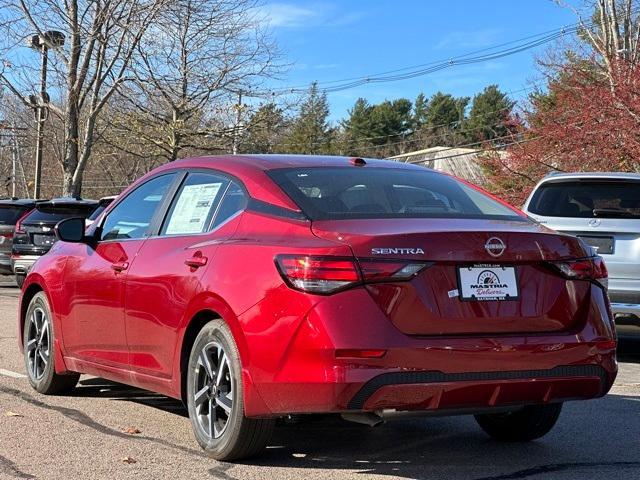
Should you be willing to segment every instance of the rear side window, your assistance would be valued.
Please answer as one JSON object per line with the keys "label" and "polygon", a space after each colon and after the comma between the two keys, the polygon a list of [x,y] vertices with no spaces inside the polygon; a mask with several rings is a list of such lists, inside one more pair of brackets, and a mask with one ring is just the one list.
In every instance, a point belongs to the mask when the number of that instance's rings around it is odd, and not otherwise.
{"label": "rear side window", "polygon": [[640,182],[630,181],[554,181],[542,184],[535,192],[529,204],[528,209],[531,213],[543,216],[560,217],[591,218],[595,217],[606,218],[640,218]]}
{"label": "rear side window", "polygon": [[451,177],[427,170],[410,170],[374,167],[351,168],[337,167],[316,167],[310,168],[276,169],[268,172],[272,179],[292,198],[308,217],[315,220],[373,218],[486,218],[523,220],[522,216],[488,196]]}
{"label": "rear side window", "polygon": [[15,225],[18,219],[26,213],[30,208],[24,208],[9,206],[2,206],[0,209],[0,225]]}
{"label": "rear side window", "polygon": [[231,182],[221,202],[212,225],[212,229],[217,227],[245,208],[247,204],[247,197],[242,188],[234,182]]}
{"label": "rear side window", "polygon": [[166,220],[161,231],[162,235],[181,235],[202,233],[208,231],[221,198],[229,184],[229,179],[213,174],[196,172],[190,173],[180,188],[171,206]]}

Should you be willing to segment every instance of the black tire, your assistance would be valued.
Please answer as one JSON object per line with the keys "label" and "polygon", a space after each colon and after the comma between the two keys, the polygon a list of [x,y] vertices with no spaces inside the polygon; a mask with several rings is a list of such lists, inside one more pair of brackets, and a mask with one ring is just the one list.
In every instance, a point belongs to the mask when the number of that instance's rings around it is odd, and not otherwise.
{"label": "black tire", "polygon": [[522,409],[514,412],[491,414],[485,414],[475,415],[475,418],[480,427],[490,436],[498,440],[520,442],[533,440],[541,437],[548,433],[555,425],[561,412],[562,407],[562,403],[555,403],[551,404],[526,406]]}
{"label": "black tire", "polygon": [[190,354],[187,375],[187,397],[186,401],[192,426],[196,439],[205,452],[214,459],[222,461],[238,460],[250,457],[262,451],[271,437],[275,423],[275,419],[259,419],[249,418],[244,415],[243,390],[241,375],[242,370],[238,350],[232,335],[226,324],[221,320],[213,320],[205,325],[196,338]]}
{"label": "black tire", "polygon": [[15,275],[15,280],[19,288],[22,288],[23,285],[26,277],[26,275],[18,274]]}
{"label": "black tire", "polygon": [[80,377],[79,373],[73,373],[62,375],[55,373],[54,334],[51,312],[46,295],[42,292],[38,292],[32,299],[29,304],[25,318],[23,331],[24,359],[27,376],[32,387],[40,393],[49,395],[67,393],[75,387]]}

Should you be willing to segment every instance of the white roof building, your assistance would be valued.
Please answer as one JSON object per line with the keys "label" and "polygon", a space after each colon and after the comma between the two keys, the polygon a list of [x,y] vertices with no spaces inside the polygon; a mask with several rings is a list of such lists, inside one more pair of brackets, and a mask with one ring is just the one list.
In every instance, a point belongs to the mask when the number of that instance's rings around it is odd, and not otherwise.
{"label": "white roof building", "polygon": [[487,180],[478,158],[483,152],[483,150],[453,147],[439,147],[439,146],[422,150],[410,152],[390,157],[388,159],[415,164],[420,164],[433,169],[451,174],[478,185],[482,186],[486,184]]}

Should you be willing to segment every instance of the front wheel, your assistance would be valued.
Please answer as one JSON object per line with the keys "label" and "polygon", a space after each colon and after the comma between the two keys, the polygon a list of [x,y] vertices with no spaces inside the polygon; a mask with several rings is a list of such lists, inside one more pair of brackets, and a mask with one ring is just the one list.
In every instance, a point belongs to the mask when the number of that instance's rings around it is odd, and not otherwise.
{"label": "front wheel", "polygon": [[244,416],[243,393],[240,358],[231,332],[222,320],[213,320],[205,325],[197,336],[190,355],[187,376],[187,397],[186,401],[193,430],[198,443],[213,458],[223,461],[237,460],[255,455],[265,447],[271,436],[275,423],[274,419],[254,419]]}
{"label": "front wheel", "polygon": [[38,292],[32,299],[28,307],[25,319],[23,335],[24,349],[24,358],[28,379],[32,387],[37,391],[44,394],[56,394],[68,392],[74,388],[78,381],[80,375],[76,373],[62,375],[55,373],[54,338],[54,332],[50,307],[44,292]]}
{"label": "front wheel", "polygon": [[541,437],[548,433],[555,425],[559,417],[562,407],[562,403],[552,403],[554,404],[536,405],[525,406],[520,410],[512,412],[491,414],[484,414],[476,415],[475,418],[480,427],[489,435],[497,440],[508,441],[530,441]]}

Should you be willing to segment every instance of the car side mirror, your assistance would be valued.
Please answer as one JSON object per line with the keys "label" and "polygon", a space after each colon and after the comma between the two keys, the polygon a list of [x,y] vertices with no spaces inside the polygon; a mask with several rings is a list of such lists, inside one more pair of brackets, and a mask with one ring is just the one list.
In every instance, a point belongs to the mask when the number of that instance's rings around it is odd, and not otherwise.
{"label": "car side mirror", "polygon": [[79,243],[83,242],[85,239],[85,219],[80,217],[75,217],[62,220],[55,227],[55,234],[58,239],[66,242]]}

